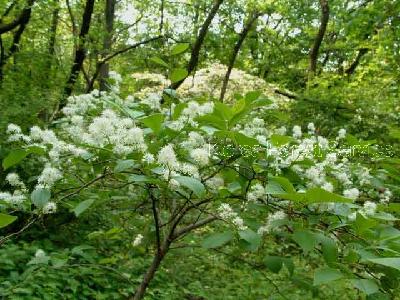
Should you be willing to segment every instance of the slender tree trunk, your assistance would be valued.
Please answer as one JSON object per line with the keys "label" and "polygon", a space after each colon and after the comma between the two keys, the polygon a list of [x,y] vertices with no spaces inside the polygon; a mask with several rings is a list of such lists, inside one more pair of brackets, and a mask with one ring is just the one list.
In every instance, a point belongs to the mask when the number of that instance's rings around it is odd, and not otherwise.
{"label": "slender tree trunk", "polygon": [[[3,44],[1,40],[0,67],[0,82],[2,81],[4,74],[4,67],[7,62],[7,60],[17,52],[19,51],[20,47],[20,42],[22,35],[26,28],[26,27],[30,20],[32,11],[32,6],[35,0],[29,0],[26,7],[23,10],[21,14],[17,19],[18,23],[14,28],[18,27],[16,31],[14,32],[13,36],[13,40],[11,46],[6,52]],[[0,33],[0,40],[1,38],[1,31]],[[0,21],[0,27],[2,25]],[[15,59],[14,62],[15,64]]]}
{"label": "slender tree trunk", "polygon": [[328,0],[320,0],[321,11],[320,24],[318,32],[313,45],[310,51],[309,56],[309,75],[311,78],[316,74],[317,66],[318,55],[327,27],[329,19],[329,5]]}
{"label": "slender tree trunk", "polygon": [[84,10],[81,27],[79,35],[78,44],[75,50],[74,61],[71,68],[70,74],[65,86],[63,99],[60,102],[59,109],[66,105],[66,98],[71,95],[74,85],[78,77],[80,71],[83,65],[84,60],[86,56],[85,39],[89,31],[95,0],[87,0]]}
{"label": "slender tree trunk", "polygon": [[[105,15],[105,34],[103,42],[103,49],[102,58],[103,58],[109,55],[111,49],[113,36],[113,32],[115,13],[115,8],[116,0],[106,0]],[[99,74],[100,90],[104,91],[108,89],[107,82],[108,77],[109,79],[109,63],[107,62],[101,65]]]}
{"label": "slender tree trunk", "polygon": [[169,250],[170,242],[166,241],[161,249],[161,251],[156,253],[154,256],[152,263],[149,267],[144,276],[142,281],[136,290],[134,295],[129,299],[132,300],[139,300],[143,299],[144,296],[148,286],[151,281],[154,277],[161,263],[168,251]]}
{"label": "slender tree trunk", "polygon": [[[190,74],[196,67],[198,63],[200,51],[203,44],[211,23],[218,11],[220,7],[224,0],[214,0],[214,3],[206,19],[202,25],[200,29],[199,33],[194,44],[192,48],[191,55],[187,68],[188,74]],[[183,82],[184,78],[183,80],[171,84],[171,89],[178,89]]]}
{"label": "slender tree trunk", "polygon": [[359,49],[358,53],[355,59],[351,64],[345,71],[345,73],[348,75],[353,75],[360,62],[363,56],[367,53],[369,49],[367,48],[362,48],[360,49]]}
{"label": "slender tree trunk", "polygon": [[259,13],[253,13],[250,17],[248,21],[244,26],[234,47],[229,62],[227,71],[224,78],[221,90],[220,99],[221,103],[224,99],[224,97],[226,93],[227,87],[232,69],[233,69],[237,56],[243,43],[251,29],[253,25],[260,15]]}
{"label": "slender tree trunk", "polygon": [[51,26],[49,34],[50,38],[49,41],[48,50],[50,62],[49,65],[51,68],[51,63],[53,59],[53,57],[55,53],[55,47],[57,32],[59,17],[59,13],[60,9],[59,4],[59,0],[54,0],[54,4],[55,6],[52,15],[52,19]]}
{"label": "slender tree trunk", "polygon": [[[34,5],[35,0],[28,0],[27,3],[26,7],[24,8],[19,16],[11,22],[9,23],[0,23],[0,34],[2,34],[10,31],[22,24],[27,19],[29,20],[31,13],[33,3]],[[8,9],[5,14],[9,14],[9,10]],[[12,8],[11,6],[10,11]]]}

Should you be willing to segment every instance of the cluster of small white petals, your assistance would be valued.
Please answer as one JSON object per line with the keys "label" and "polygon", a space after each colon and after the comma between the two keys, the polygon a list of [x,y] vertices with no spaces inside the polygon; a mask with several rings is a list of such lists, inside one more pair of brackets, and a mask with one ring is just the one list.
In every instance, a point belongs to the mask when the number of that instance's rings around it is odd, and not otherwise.
{"label": "cluster of small white petals", "polygon": [[360,193],[358,189],[356,188],[350,188],[352,189],[347,189],[343,191],[343,193],[344,197],[354,200],[356,200],[359,196]]}
{"label": "cluster of small white petals", "polygon": [[278,221],[285,220],[287,217],[286,213],[282,211],[277,211],[272,214],[268,215],[266,224],[260,227],[257,232],[261,235],[268,233],[277,229],[277,225],[275,223]]}
{"label": "cluster of small white petals", "polygon": [[302,134],[302,130],[300,126],[296,125],[293,128],[293,137],[298,139],[301,138]]}
{"label": "cluster of small white petals", "polygon": [[257,201],[259,199],[264,199],[266,196],[265,188],[259,183],[257,183],[250,188],[250,190],[247,195],[247,200],[253,202]]}
{"label": "cluster of small white petals", "polygon": [[145,153],[142,159],[142,161],[148,164],[154,163],[155,162],[155,158],[153,154],[149,153]]}
{"label": "cluster of small white petals", "polygon": [[25,201],[26,200],[26,196],[19,191],[14,191],[14,193],[12,194],[8,192],[0,192],[0,200],[2,200],[12,205],[18,205]]}
{"label": "cluster of small white petals", "polygon": [[390,201],[392,197],[393,196],[391,191],[388,189],[387,188],[384,192],[379,195],[380,199],[380,203],[384,204],[388,204]]}
{"label": "cluster of small white petals", "polygon": [[248,228],[247,227],[244,223],[242,218],[240,218],[238,214],[233,210],[229,204],[225,203],[222,203],[218,208],[218,215],[219,215],[221,219],[225,220],[225,221],[233,223],[239,230],[245,230]]}
{"label": "cluster of small white petals", "polygon": [[346,136],[346,129],[343,129],[343,128],[339,130],[338,133],[337,139],[344,139]]}
{"label": "cluster of small white petals", "polygon": [[178,170],[179,168],[179,163],[172,145],[170,144],[169,144],[160,149],[157,158],[158,163],[164,166],[169,168],[171,170]]}
{"label": "cluster of small white petals", "polygon": [[129,118],[121,118],[113,111],[109,109],[105,109],[100,117],[95,117],[88,127],[88,131],[81,136],[82,142],[95,147],[104,147],[108,145],[113,145],[113,152],[119,155],[126,155],[135,151],[139,151],[143,152],[148,148],[144,140],[144,134],[142,129],[135,126],[134,122]]}
{"label": "cluster of small white petals", "polygon": [[308,133],[309,134],[311,135],[315,134],[315,127],[314,123],[310,122],[312,123],[310,123],[307,125]]}
{"label": "cluster of small white petals", "polygon": [[37,251],[35,253],[35,257],[37,258],[41,258],[46,256],[45,250],[44,252],[42,249],[37,249]]}
{"label": "cluster of small white petals", "polygon": [[160,94],[154,93],[149,93],[145,96],[147,97],[143,97],[140,102],[150,107],[151,109],[156,110],[160,110],[161,106],[161,100],[162,98]]}
{"label": "cluster of small white petals", "polygon": [[367,216],[373,216],[375,214],[377,207],[376,203],[375,203],[371,201],[366,201],[363,206],[363,208],[359,211],[362,213]]}
{"label": "cluster of small white petals", "polygon": [[209,158],[209,152],[207,149],[201,148],[197,148],[192,150],[191,149],[190,155],[191,157],[195,162],[197,164],[200,166],[204,166],[208,164],[209,164],[210,159]]}
{"label": "cluster of small white petals", "polygon": [[133,241],[132,244],[134,247],[138,246],[142,243],[144,236],[142,234],[138,234]]}
{"label": "cluster of small white petals", "polygon": [[46,165],[42,171],[38,178],[38,183],[37,188],[51,188],[54,184],[56,182],[62,178],[62,174],[60,170],[51,166],[50,164],[46,164]]}
{"label": "cluster of small white petals", "polygon": [[188,138],[182,142],[181,143],[182,148],[185,148],[190,150],[196,148],[203,146],[205,144],[205,140],[203,136],[197,132],[193,131],[192,131],[188,133]]}
{"label": "cluster of small white petals", "polygon": [[219,191],[217,190],[224,186],[224,181],[222,177],[218,176],[213,176],[215,177],[210,178],[205,182],[207,187],[208,187],[212,192]]}
{"label": "cluster of small white petals", "polygon": [[87,113],[89,111],[97,107],[100,100],[98,99],[99,91],[95,90],[88,94],[75,95],[71,96],[67,99],[67,104],[62,110],[63,114],[66,116],[83,115]]}
{"label": "cluster of small white petals", "polygon": [[51,214],[56,212],[57,210],[57,204],[55,202],[49,201],[51,202],[46,203],[43,208],[42,210],[44,214]]}

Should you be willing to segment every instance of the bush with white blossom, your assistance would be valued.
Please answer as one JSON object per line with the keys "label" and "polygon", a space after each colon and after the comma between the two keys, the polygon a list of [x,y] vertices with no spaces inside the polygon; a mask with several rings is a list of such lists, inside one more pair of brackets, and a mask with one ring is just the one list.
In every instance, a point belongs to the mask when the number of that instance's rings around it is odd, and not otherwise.
{"label": "bush with white blossom", "polygon": [[[16,219],[12,216],[19,211],[39,217],[65,210],[75,211],[77,217],[84,210],[92,210],[91,205],[80,205],[87,200],[79,198],[82,190],[94,194],[106,191],[111,195],[124,199],[134,207],[141,207],[140,214],[156,228],[144,239],[144,232],[138,231],[131,244],[137,248],[146,243],[154,243],[155,255],[162,259],[173,243],[192,233],[214,232],[206,237],[205,248],[214,248],[230,243],[251,252],[266,249],[270,243],[286,243],[298,249],[291,254],[281,247],[273,255],[284,262],[291,255],[307,260],[320,253],[326,264],[314,272],[334,272],[336,277],[355,282],[363,280],[373,286],[381,284],[378,279],[391,271],[389,261],[400,262],[398,231],[395,227],[398,214],[392,204],[394,195],[386,185],[384,171],[363,162],[362,157],[350,149],[346,139],[346,130],[340,129],[333,141],[318,135],[314,124],[297,125],[292,128],[275,128],[263,113],[271,102],[258,92],[250,92],[231,105],[210,101],[179,101],[178,97],[166,97],[161,104],[161,94],[154,94],[151,100],[141,100],[131,96],[124,100],[119,95],[117,84],[109,93],[96,91],[87,94],[70,97],[66,106],[62,109],[63,115],[51,128],[32,127],[26,134],[15,123],[8,126],[9,142],[15,147],[3,161],[3,166],[7,171],[7,189],[0,193],[1,224],[10,224]],[[18,166],[32,160],[40,167],[33,178],[25,183],[17,172]],[[113,75],[118,83],[121,78]],[[299,255],[301,249],[305,256]],[[348,262],[350,252],[352,261]]]}

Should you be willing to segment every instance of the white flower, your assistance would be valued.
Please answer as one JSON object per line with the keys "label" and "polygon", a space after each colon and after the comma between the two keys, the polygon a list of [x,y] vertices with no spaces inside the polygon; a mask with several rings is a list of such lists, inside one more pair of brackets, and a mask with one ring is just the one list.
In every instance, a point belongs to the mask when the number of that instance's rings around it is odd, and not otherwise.
{"label": "white flower", "polygon": [[37,249],[36,254],[35,252],[35,257],[37,258],[41,258],[46,256],[45,250],[44,252],[42,249]]}
{"label": "white flower", "polygon": [[265,189],[260,183],[256,183],[258,184],[253,185],[247,195],[247,200],[253,202],[259,199],[261,199],[265,197],[266,195]]}
{"label": "white flower", "polygon": [[338,136],[337,139],[344,139],[346,136],[346,129],[342,129],[344,128],[340,129],[338,132]]}
{"label": "white flower", "polygon": [[49,188],[53,186],[55,182],[62,178],[62,173],[57,169],[52,167],[48,164],[47,164],[38,178],[38,184],[45,187]]}
{"label": "white flower", "polygon": [[7,173],[6,179],[10,185],[15,187],[19,186],[24,185],[20,179],[18,174],[14,173],[9,173],[8,175]]}
{"label": "white flower", "polygon": [[392,196],[392,192],[388,189],[387,188],[384,192],[379,195],[380,199],[380,203],[384,204],[388,204],[389,203]]}
{"label": "white flower", "polygon": [[179,163],[172,145],[170,144],[165,146],[159,151],[157,159],[158,163],[162,165],[167,167],[172,170],[177,170],[179,167]]}
{"label": "white flower", "polygon": [[310,134],[314,134],[315,132],[315,127],[314,123],[310,123],[307,125],[308,133]]}
{"label": "white flower", "polygon": [[22,131],[21,130],[20,126],[16,125],[17,124],[9,123],[6,132],[8,134],[21,134]]}
{"label": "white flower", "polygon": [[195,148],[197,149],[193,149],[190,153],[191,158],[195,161],[195,163],[201,166],[204,166],[208,164],[209,162],[209,154],[207,150],[203,148]]}
{"label": "white flower", "polygon": [[209,189],[213,191],[217,191],[219,188],[224,186],[224,182],[223,178],[219,176],[216,176],[211,178],[206,181],[206,184]]}
{"label": "white flower", "polygon": [[344,190],[343,193],[344,197],[354,200],[356,200],[359,196],[359,190],[356,188],[352,188],[350,189]]}
{"label": "white flower", "polygon": [[132,243],[132,244],[134,247],[139,246],[142,242],[143,238],[144,238],[142,234],[138,234],[135,238],[133,242]]}
{"label": "white flower", "polygon": [[268,233],[275,230],[280,225],[275,223],[282,220],[285,220],[287,217],[286,213],[282,211],[276,211],[275,213],[268,215],[266,224],[260,227],[257,232],[259,233],[257,234],[263,235],[264,233]]}
{"label": "white flower", "polygon": [[46,214],[51,214],[56,212],[57,208],[57,206],[55,202],[49,201],[51,202],[46,203],[43,208],[43,213]]}
{"label": "white flower", "polygon": [[327,191],[332,192],[333,192],[334,188],[332,184],[333,183],[327,182],[321,187],[321,188]]}
{"label": "white flower", "polygon": [[363,208],[361,210],[365,215],[370,216],[374,215],[376,211],[377,207],[376,203],[370,201],[366,201],[364,204]]}
{"label": "white flower", "polygon": [[149,164],[153,163],[155,160],[155,158],[153,154],[149,153],[145,153],[143,157],[142,161]]}
{"label": "white flower", "polygon": [[283,126],[277,129],[275,129],[275,133],[279,135],[286,135],[287,129],[285,126]]}
{"label": "white flower", "polygon": [[296,125],[293,128],[293,137],[296,138],[301,138],[302,134],[302,131],[300,126]]}
{"label": "white flower", "polygon": [[240,230],[244,230],[248,228],[247,227],[246,224],[245,226],[243,220],[239,217],[237,213],[233,211],[229,204],[225,203],[222,203],[217,210],[219,215],[222,219],[226,221],[231,222]]}

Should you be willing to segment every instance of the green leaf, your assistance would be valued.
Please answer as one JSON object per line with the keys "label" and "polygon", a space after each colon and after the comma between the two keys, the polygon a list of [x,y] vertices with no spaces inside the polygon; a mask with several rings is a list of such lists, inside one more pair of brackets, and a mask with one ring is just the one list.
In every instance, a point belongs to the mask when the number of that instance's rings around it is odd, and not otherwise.
{"label": "green leaf", "polygon": [[282,269],[283,263],[283,261],[281,257],[277,256],[267,256],[264,260],[264,262],[267,268],[271,271],[275,273],[280,273],[278,272]]}
{"label": "green leaf", "polygon": [[117,173],[125,171],[129,169],[130,169],[135,166],[135,164],[134,160],[118,160],[116,165],[114,169],[115,172]]}
{"label": "green leaf", "polygon": [[158,57],[154,57],[150,58],[150,60],[151,61],[155,63],[164,67],[169,68],[169,66],[165,61]]}
{"label": "green leaf", "polygon": [[339,271],[335,269],[329,268],[320,268],[315,271],[314,276],[314,286],[324,284],[340,279],[344,277],[343,274]]}
{"label": "green leaf", "polygon": [[33,204],[39,208],[44,207],[44,205],[48,203],[48,202],[51,197],[51,192],[47,189],[36,189],[38,190],[34,190],[31,194],[31,199]]}
{"label": "green leaf", "polygon": [[205,195],[206,191],[204,185],[197,179],[191,177],[185,176],[178,176],[173,178],[178,181],[181,185],[186,187],[192,191],[193,191],[195,195],[199,198],[203,197]]}
{"label": "green leaf", "polygon": [[244,240],[250,244],[250,250],[253,251],[257,250],[257,249],[261,243],[261,239],[260,235],[259,235],[250,229],[246,229],[246,230],[239,231],[239,236]]}
{"label": "green leaf", "polygon": [[270,141],[272,145],[278,147],[289,143],[294,140],[293,138],[289,136],[279,135],[274,134],[270,136]]}
{"label": "green leaf", "polygon": [[19,163],[29,154],[27,151],[19,149],[15,150],[14,150],[8,154],[8,155],[3,161],[2,165],[4,170],[5,170]]}
{"label": "green leaf", "polygon": [[307,203],[321,203],[325,202],[344,203],[351,203],[354,201],[352,200],[344,197],[327,191],[321,188],[316,187],[311,189],[306,192],[305,197]]}
{"label": "green leaf", "polygon": [[140,121],[148,127],[151,128],[154,133],[157,134],[161,131],[164,120],[164,115],[162,114],[154,114],[145,118],[140,119]]}
{"label": "green leaf", "polygon": [[368,279],[354,279],[350,280],[354,286],[355,287],[368,295],[375,293],[379,291],[379,287],[374,280]]}
{"label": "green leaf", "polygon": [[284,190],[284,192],[289,193],[294,193],[296,192],[295,189],[289,179],[288,179],[284,177],[275,176],[269,178],[269,183],[278,183]]}
{"label": "green leaf", "polygon": [[188,73],[186,69],[173,69],[170,75],[170,80],[175,83],[185,79],[188,75]]}
{"label": "green leaf", "polygon": [[328,237],[321,235],[319,238],[320,241],[322,245],[322,253],[325,260],[328,264],[330,263],[337,262],[338,252],[337,246],[334,240]]}
{"label": "green leaf", "polygon": [[171,56],[180,54],[186,51],[189,47],[189,43],[181,43],[176,45],[171,49],[171,53],[170,51]]}
{"label": "green leaf", "polygon": [[398,270],[400,270],[400,257],[389,257],[385,258],[377,258],[369,259],[367,260],[373,263],[382,265],[397,269]]}
{"label": "green leaf", "polygon": [[1,228],[5,227],[14,222],[17,218],[18,217],[6,214],[0,213],[0,228]]}
{"label": "green leaf", "polygon": [[89,199],[79,203],[73,210],[73,211],[77,218],[78,217],[85,211],[93,204],[95,200],[93,199]]}
{"label": "green leaf", "polygon": [[258,99],[262,94],[262,92],[260,91],[253,91],[246,93],[245,98],[246,102],[249,102],[250,103]]}
{"label": "green leaf", "polygon": [[315,234],[309,231],[295,231],[292,237],[295,242],[301,247],[306,254],[311,251],[313,250],[317,243],[317,240]]}
{"label": "green leaf", "polygon": [[224,245],[233,239],[233,235],[231,231],[230,233],[228,230],[228,232],[218,233],[212,234],[205,238],[201,244],[203,248],[211,249],[220,247]]}
{"label": "green leaf", "polygon": [[144,175],[133,174],[129,176],[129,180],[133,182],[152,182],[153,180],[153,179],[149,177]]}
{"label": "green leaf", "polygon": [[196,119],[200,124],[205,125],[209,125],[215,127],[215,128],[223,130],[228,128],[227,126],[227,122],[223,119],[215,115],[211,114],[203,116],[196,118]]}

